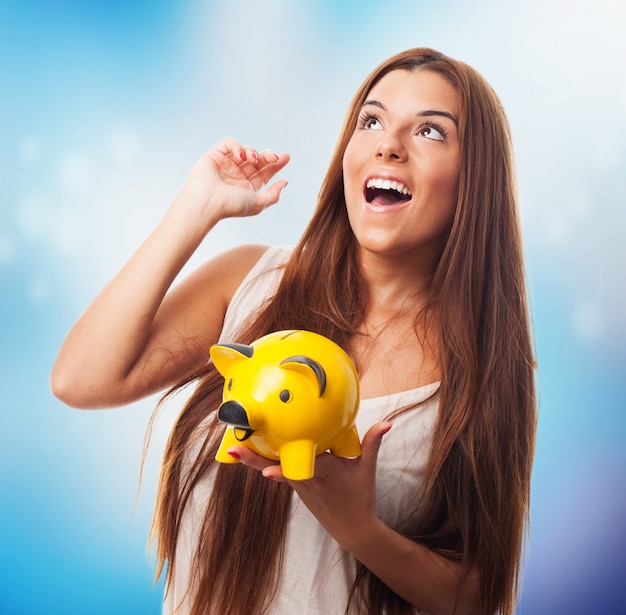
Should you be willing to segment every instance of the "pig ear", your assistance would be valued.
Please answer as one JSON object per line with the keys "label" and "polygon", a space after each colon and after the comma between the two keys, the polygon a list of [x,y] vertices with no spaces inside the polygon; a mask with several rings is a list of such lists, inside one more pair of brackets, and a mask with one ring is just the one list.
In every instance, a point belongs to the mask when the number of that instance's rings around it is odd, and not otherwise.
{"label": "pig ear", "polygon": [[219,372],[224,376],[234,361],[244,358],[249,359],[253,356],[254,348],[248,345],[232,343],[233,344],[220,344],[211,346],[210,351],[210,356]]}
{"label": "pig ear", "polygon": [[309,357],[301,355],[296,355],[283,360],[280,364],[283,368],[292,370],[302,374],[310,380],[319,390],[319,397],[323,396],[326,386],[326,374],[324,368],[316,361]]}

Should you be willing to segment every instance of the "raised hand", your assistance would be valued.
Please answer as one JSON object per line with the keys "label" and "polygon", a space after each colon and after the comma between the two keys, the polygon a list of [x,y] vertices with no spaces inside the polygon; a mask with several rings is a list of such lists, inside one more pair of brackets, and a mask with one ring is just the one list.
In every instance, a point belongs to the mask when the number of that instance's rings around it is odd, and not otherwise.
{"label": "raised hand", "polygon": [[193,168],[189,177],[186,188],[191,189],[196,195],[202,197],[199,201],[207,214],[218,219],[256,215],[269,206],[277,202],[283,189],[288,182],[279,179],[261,191],[288,162],[290,158],[288,154],[279,155],[270,150],[260,152],[249,146],[245,146],[231,138],[227,138],[206,153]]}

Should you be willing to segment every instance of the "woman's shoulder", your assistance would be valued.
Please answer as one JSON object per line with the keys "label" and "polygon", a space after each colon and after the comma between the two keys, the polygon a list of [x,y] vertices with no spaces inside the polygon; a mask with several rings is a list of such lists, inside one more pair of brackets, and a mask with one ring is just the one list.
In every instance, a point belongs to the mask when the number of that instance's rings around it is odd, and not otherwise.
{"label": "woman's shoulder", "polygon": [[256,244],[245,244],[224,252],[213,265],[222,271],[224,276],[228,277],[233,285],[233,296],[252,280],[269,273],[282,271],[292,252],[292,248],[285,246],[271,246]]}
{"label": "woman's shoulder", "polygon": [[190,279],[195,278],[195,286],[214,297],[219,293],[225,299],[228,304],[242,284],[252,273],[264,268],[270,267],[282,260],[286,250],[259,244],[244,244],[226,250],[212,257],[197,269]]}
{"label": "woman's shoulder", "polygon": [[247,274],[258,262],[270,248],[270,246],[261,244],[242,244],[224,251],[211,259],[212,267],[221,268],[224,274],[243,280]]}
{"label": "woman's shoulder", "polygon": [[271,246],[260,244],[242,244],[223,252],[212,259],[212,263],[213,267],[221,268],[224,273],[242,282],[254,269],[269,268],[282,265],[289,259],[293,248],[290,246]]}
{"label": "woman's shoulder", "polygon": [[[238,277],[239,282],[230,299],[226,312],[222,334],[223,340],[232,337],[241,324],[269,299],[274,294],[282,276],[286,264],[292,252],[292,248],[287,246],[260,246],[243,246],[232,251],[227,260],[240,270]],[[228,267],[228,262],[224,261],[223,265]],[[241,262],[236,261],[241,258]]]}

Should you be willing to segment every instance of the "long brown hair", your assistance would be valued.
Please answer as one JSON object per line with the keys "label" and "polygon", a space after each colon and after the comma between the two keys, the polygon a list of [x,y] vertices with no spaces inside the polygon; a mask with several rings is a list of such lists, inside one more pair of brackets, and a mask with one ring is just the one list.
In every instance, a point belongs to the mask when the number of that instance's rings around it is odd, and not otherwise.
{"label": "long brown hair", "polygon": [[[301,328],[317,331],[347,348],[364,318],[369,296],[359,267],[358,247],[348,221],[344,197],[342,159],[360,108],[372,86],[392,70],[433,70],[455,86],[461,101],[459,128],[462,152],[458,201],[449,235],[432,282],[430,309],[436,313],[441,369],[440,405],[427,472],[411,527],[402,527],[402,532],[441,555],[462,562],[466,574],[472,566],[480,570],[480,613],[511,615],[516,605],[522,549],[527,522],[536,419],[533,349],[530,330],[510,134],[506,118],[495,92],[475,70],[434,50],[418,48],[391,57],[371,73],[355,94],[319,195],[316,212],[291,256],[274,297],[233,341],[248,343],[276,329]],[[212,467],[215,484],[202,523],[190,579],[192,614],[239,615],[262,612],[276,591],[291,495],[288,485],[267,480],[242,465],[214,467],[213,456],[222,431],[215,418],[224,382],[210,363],[174,388],[196,382],[196,387],[173,428],[165,453],[152,531],[158,543],[159,575],[167,561],[167,580],[172,579],[179,524],[194,487]],[[362,566],[358,566],[351,598],[366,606],[367,613],[393,615],[413,613],[414,609]],[[250,540],[250,526],[265,540]]]}

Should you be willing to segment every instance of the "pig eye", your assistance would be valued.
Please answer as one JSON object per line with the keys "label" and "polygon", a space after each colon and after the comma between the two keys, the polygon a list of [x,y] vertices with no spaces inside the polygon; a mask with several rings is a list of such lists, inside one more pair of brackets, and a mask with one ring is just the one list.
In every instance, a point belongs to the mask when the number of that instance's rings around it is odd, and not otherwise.
{"label": "pig eye", "polygon": [[281,391],[279,395],[282,402],[286,403],[290,402],[293,398],[291,391],[285,389]]}
{"label": "pig eye", "polygon": [[233,380],[234,379],[230,378],[227,385],[227,390],[230,391],[232,390]]}

